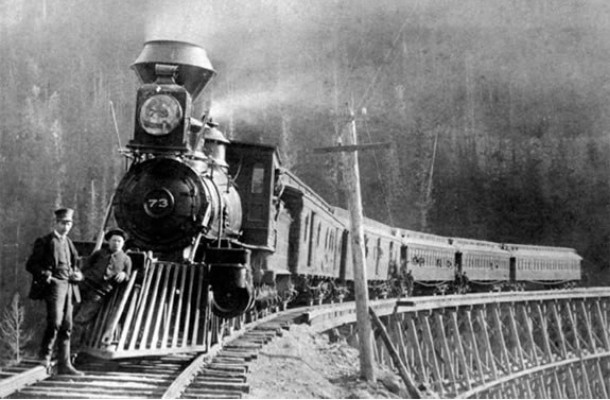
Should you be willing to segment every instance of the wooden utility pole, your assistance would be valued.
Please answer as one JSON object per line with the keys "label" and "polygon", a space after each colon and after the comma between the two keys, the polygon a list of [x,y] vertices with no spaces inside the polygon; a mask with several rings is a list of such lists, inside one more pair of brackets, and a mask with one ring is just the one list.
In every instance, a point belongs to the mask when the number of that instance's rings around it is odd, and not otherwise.
{"label": "wooden utility pole", "polygon": [[361,377],[368,381],[376,380],[371,322],[368,313],[369,305],[366,268],[365,267],[365,250],[363,222],[363,212],[361,196],[358,156],[358,149],[375,148],[388,145],[384,143],[364,145],[358,145],[354,113],[349,104],[347,108],[348,116],[345,135],[346,141],[345,146],[340,146],[328,148],[318,148],[313,151],[320,153],[339,152],[343,153],[343,163],[344,175],[347,181],[348,200],[350,215],[352,258],[353,264],[357,322],[360,352]]}
{"label": "wooden utility pole", "polygon": [[[368,296],[367,273],[365,266],[365,245],[364,241],[363,216],[358,157],[357,149],[343,154],[344,164],[344,174],[347,179],[348,189],[348,201],[350,213],[351,231],[352,257],[354,273],[354,279],[358,333],[359,337],[360,354],[361,376],[368,381],[374,381],[376,377],[374,363],[372,328],[368,313],[369,301]],[[348,119],[346,141],[346,146],[357,146],[356,124],[353,110],[348,104]]]}

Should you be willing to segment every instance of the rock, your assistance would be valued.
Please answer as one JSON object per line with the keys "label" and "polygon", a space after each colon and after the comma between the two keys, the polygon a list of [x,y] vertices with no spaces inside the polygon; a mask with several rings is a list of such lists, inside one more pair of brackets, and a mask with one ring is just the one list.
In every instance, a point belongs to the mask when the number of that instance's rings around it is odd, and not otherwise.
{"label": "rock", "polygon": [[394,394],[399,395],[404,388],[401,379],[397,376],[391,373],[386,372],[382,372],[380,377],[378,379],[384,386],[387,390]]}

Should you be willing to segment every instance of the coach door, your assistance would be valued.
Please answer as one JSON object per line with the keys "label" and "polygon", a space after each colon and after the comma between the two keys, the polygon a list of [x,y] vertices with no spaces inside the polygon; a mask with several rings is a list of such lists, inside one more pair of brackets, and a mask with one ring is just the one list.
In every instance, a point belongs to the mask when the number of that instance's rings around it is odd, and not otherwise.
{"label": "coach door", "polygon": [[510,257],[510,265],[509,270],[510,280],[511,282],[515,282],[516,280],[516,257]]}
{"label": "coach door", "polygon": [[400,274],[406,274],[408,267],[407,269],[408,263],[408,246],[404,245],[402,245],[400,251],[400,270],[396,272]]}
{"label": "coach door", "polygon": [[455,263],[456,273],[460,275],[462,274],[463,270],[463,254],[460,252],[456,252],[455,255]]}

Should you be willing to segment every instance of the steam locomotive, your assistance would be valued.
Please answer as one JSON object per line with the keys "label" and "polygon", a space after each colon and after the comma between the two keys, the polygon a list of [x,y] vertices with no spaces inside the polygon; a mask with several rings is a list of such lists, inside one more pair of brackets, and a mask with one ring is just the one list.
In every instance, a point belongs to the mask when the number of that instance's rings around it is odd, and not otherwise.
{"label": "steam locomotive", "polygon": [[[154,328],[161,327],[148,346],[164,348],[171,340],[168,332],[174,325],[186,322],[186,328],[176,328],[176,334],[196,338],[199,316],[187,315],[185,309],[203,312],[208,308],[219,318],[236,317],[255,307],[284,306],[299,301],[311,303],[350,298],[353,292],[353,278],[348,211],[330,205],[291,172],[282,168],[279,153],[274,146],[229,141],[207,116],[198,119],[193,116],[193,103],[215,73],[204,50],[193,44],[175,41],[149,41],[132,67],[142,83],[137,93],[134,136],[127,146],[127,155],[132,163],[114,193],[112,209],[117,225],[129,233],[132,258],[145,253],[148,267],[104,312],[100,326],[109,324],[107,342],[116,341],[126,349],[137,347],[156,317]],[[556,287],[571,285],[580,280],[580,258],[573,249],[496,243],[460,238],[450,238],[393,227],[365,218],[365,263],[371,297],[402,296],[410,294],[522,289],[527,286]],[[142,334],[138,313],[154,315]],[[151,267],[151,259],[159,266]]]}

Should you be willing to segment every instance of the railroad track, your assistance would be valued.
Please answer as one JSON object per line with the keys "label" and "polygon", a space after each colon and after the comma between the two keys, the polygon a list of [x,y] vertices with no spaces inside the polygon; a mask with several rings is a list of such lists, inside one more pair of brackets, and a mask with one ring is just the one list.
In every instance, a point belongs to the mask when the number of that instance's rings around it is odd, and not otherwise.
{"label": "railroad track", "polygon": [[10,398],[98,398],[102,399],[111,398],[159,398],[163,396],[165,388],[171,384],[190,363],[194,355],[190,353],[160,358],[116,361],[98,359],[85,362],[78,366],[86,375],[78,377],[64,375],[53,375],[48,378],[28,386],[8,396]]}
{"label": "railroad track", "polygon": [[[239,330],[225,333],[221,344],[213,345],[206,354],[187,353],[151,358],[112,360],[89,358],[77,362],[77,367],[86,374],[78,377],[48,373],[45,368],[32,361],[26,361],[12,368],[2,369],[0,377],[0,397],[11,398],[172,398],[240,398],[250,390],[247,380],[249,364],[255,360],[263,347],[295,323],[309,323],[321,332],[356,318],[354,302],[345,303],[303,307],[275,313],[246,324]],[[391,309],[395,306],[396,300],[375,301],[376,307]]]}

